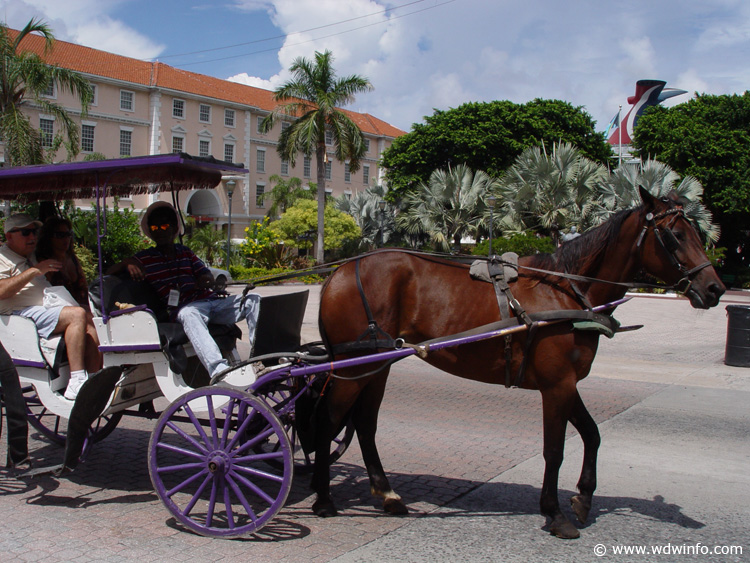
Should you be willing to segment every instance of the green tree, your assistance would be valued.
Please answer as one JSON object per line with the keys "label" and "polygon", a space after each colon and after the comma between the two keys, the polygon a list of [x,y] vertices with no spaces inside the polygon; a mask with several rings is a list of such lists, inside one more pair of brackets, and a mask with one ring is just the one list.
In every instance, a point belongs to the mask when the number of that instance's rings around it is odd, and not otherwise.
{"label": "green tree", "polygon": [[607,178],[607,170],[604,166],[586,158],[580,150],[568,143],[553,144],[552,152],[548,153],[544,146],[531,147],[525,150],[503,176],[495,193],[499,198],[500,207],[498,227],[507,232],[542,232],[557,237],[557,229],[565,229],[574,225],[583,231],[600,221],[598,194],[599,187]]}
{"label": "green tree", "polygon": [[52,141],[52,147],[65,146],[69,159],[79,153],[79,137],[78,128],[67,110],[44,95],[52,83],[61,91],[70,91],[81,103],[82,117],[86,115],[93,93],[88,81],[81,75],[73,71],[47,64],[37,53],[22,50],[23,40],[31,34],[40,34],[45,40],[45,55],[54,48],[54,36],[47,24],[33,18],[15,37],[5,24],[0,23],[0,133],[5,145],[5,161],[14,166],[43,163],[44,159],[44,141],[40,132],[33,127],[28,116],[23,113],[23,107],[32,104],[43,113],[53,115],[61,130]]}
{"label": "green tree", "polygon": [[[106,235],[101,239],[102,247],[103,266],[105,270],[110,266],[117,263],[141,250],[147,248],[151,245],[151,241],[145,238],[141,232],[139,217],[132,208],[118,209],[120,208],[106,209]],[[76,240],[81,244],[91,249],[97,248],[97,224],[95,211],[74,210],[73,209],[70,216]]]}
{"label": "green tree", "polygon": [[[640,118],[634,133],[634,145],[638,154],[664,162],[680,175],[695,177],[704,187],[704,203],[712,211],[716,221],[721,227],[721,245],[732,249],[747,242],[747,226],[750,222],[750,176],[747,172],[750,167],[750,90],[743,94],[725,95],[696,94],[690,101],[668,108],[660,106],[650,109]],[[727,256],[728,260],[739,257],[731,251]]]}
{"label": "green tree", "polygon": [[396,139],[383,154],[382,161],[389,187],[389,197],[397,199],[422,183],[426,183],[434,170],[464,163],[474,170],[482,170],[498,178],[525,149],[543,143],[548,146],[562,141],[576,145],[585,156],[597,162],[606,163],[612,152],[602,133],[594,132],[595,122],[583,109],[562,101],[537,99],[525,104],[502,101],[467,103],[448,111],[436,110],[432,116],[426,116],[424,124],[415,124],[409,133]]}
{"label": "green tree", "polygon": [[210,225],[207,225],[200,228],[194,229],[186,239],[185,243],[202,261],[208,265],[215,266],[223,264],[226,256],[226,234]]}
{"label": "green tree", "polygon": [[469,234],[478,235],[478,229],[482,223],[481,216],[485,209],[484,198],[494,187],[496,181],[483,171],[474,172],[467,166],[462,164],[446,170],[436,170],[431,174],[429,182],[421,185],[419,190],[407,193],[403,202],[403,210],[397,218],[397,225],[409,233],[425,233],[437,248],[447,251],[452,249],[458,252],[463,237]]}
{"label": "green tree", "polygon": [[[280,219],[271,223],[270,229],[282,239],[285,245],[305,249],[312,248],[312,241],[306,234],[316,231],[318,202],[307,200],[300,200],[283,214]],[[349,241],[355,240],[361,235],[360,230],[352,217],[336,209],[330,204],[325,207],[324,215],[325,237],[325,249],[330,250],[339,248]]]}
{"label": "green tree", "polygon": [[314,200],[316,195],[315,191],[315,185],[311,183],[309,189],[302,186],[302,180],[297,177],[292,177],[287,179],[275,174],[270,177],[270,181],[275,182],[275,184],[271,191],[263,194],[262,201],[264,203],[270,198],[271,204],[266,213],[266,217],[276,218],[299,200],[304,199]]}
{"label": "green tree", "polygon": [[327,154],[326,149],[326,136],[329,135],[334,148],[334,157],[341,162],[348,162],[351,172],[356,172],[366,151],[364,135],[354,121],[338,108],[354,101],[355,94],[371,90],[372,86],[367,78],[355,75],[338,79],[332,66],[333,56],[329,50],[322,53],[316,51],[314,61],[301,57],[296,59],[289,68],[294,78],[274,91],[274,100],[281,103],[262,122],[263,131],[269,131],[276,122],[283,119],[293,119],[289,127],[281,132],[276,151],[294,167],[299,152],[307,156],[315,154],[317,171],[317,197],[318,201],[316,259],[322,263],[324,251],[324,215],[326,196],[325,190]]}

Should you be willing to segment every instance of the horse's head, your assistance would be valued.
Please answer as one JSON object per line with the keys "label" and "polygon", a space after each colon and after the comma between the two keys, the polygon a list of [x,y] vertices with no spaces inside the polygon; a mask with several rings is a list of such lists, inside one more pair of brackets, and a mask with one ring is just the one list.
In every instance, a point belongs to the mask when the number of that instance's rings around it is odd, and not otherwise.
{"label": "horse's head", "polygon": [[666,198],[656,198],[640,187],[640,194],[644,205],[641,217],[643,224],[637,243],[640,252],[642,265],[648,273],[672,285],[687,296],[694,308],[707,309],[718,304],[720,298],[726,289],[706,255],[699,236],[690,221],[686,218],[680,200],[673,191]]}

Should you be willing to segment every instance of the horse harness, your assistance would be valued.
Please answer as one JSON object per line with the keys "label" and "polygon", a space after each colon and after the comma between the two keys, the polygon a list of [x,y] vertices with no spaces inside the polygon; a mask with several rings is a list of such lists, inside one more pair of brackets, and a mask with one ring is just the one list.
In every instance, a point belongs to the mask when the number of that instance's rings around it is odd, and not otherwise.
{"label": "horse harness", "polygon": [[[588,310],[560,310],[535,313],[527,313],[512,293],[509,282],[517,278],[518,263],[516,253],[507,253],[501,257],[494,256],[488,261],[481,261],[482,266],[486,265],[486,272],[475,278],[493,283],[499,308],[500,320],[459,333],[433,339],[416,345],[408,344],[401,338],[395,339],[381,328],[375,319],[363,288],[360,273],[360,258],[355,259],[355,276],[357,286],[368,321],[368,326],[356,341],[337,344],[332,347],[333,354],[370,352],[380,349],[397,349],[406,346],[414,348],[418,356],[425,359],[431,345],[448,339],[464,337],[484,332],[488,332],[525,324],[528,328],[528,334],[520,367],[514,381],[511,374],[512,356],[512,334],[504,335],[505,376],[504,387],[521,387],[523,384],[527,361],[540,321],[561,321],[582,322],[597,327],[612,335],[620,325],[611,315],[605,315]],[[357,377],[367,377],[382,370],[394,360],[375,370]],[[515,270],[515,276],[506,274]],[[510,316],[511,309],[516,317]]]}

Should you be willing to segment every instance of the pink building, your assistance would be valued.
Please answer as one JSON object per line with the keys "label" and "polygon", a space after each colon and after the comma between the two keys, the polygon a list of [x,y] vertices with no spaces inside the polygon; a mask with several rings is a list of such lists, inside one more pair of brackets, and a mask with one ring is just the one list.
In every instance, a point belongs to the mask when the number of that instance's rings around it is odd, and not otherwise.
{"label": "pink building", "polygon": [[[234,192],[232,198],[232,237],[241,239],[246,226],[253,220],[262,218],[266,212],[259,196],[273,188],[270,176],[300,177],[304,185],[316,179],[315,161],[300,154],[293,168],[276,153],[277,141],[283,122],[267,134],[261,134],[259,124],[276,105],[269,91],[179,69],[157,62],[146,62],[57,40],[53,52],[44,58],[50,64],[74,70],[89,79],[95,93],[93,102],[85,119],[80,119],[80,106],[70,94],[52,87],[48,95],[78,118],[81,129],[81,159],[95,151],[111,158],[180,152],[243,163],[250,173],[233,178],[225,178],[215,189],[180,193],[180,206],[186,215],[195,217],[200,224],[214,224],[218,229],[226,225],[228,212],[227,181],[234,180]],[[336,160],[332,146],[329,155],[327,190],[335,196],[355,193],[381,181],[380,155],[402,131],[370,115],[345,110],[366,136],[369,148],[357,174],[350,174],[347,164]],[[29,105],[28,110],[33,124],[52,137],[58,130],[52,117]],[[144,209],[158,196],[140,195],[119,203],[121,207],[133,205],[137,211]],[[20,47],[42,54],[43,40],[37,36],[29,36]]]}

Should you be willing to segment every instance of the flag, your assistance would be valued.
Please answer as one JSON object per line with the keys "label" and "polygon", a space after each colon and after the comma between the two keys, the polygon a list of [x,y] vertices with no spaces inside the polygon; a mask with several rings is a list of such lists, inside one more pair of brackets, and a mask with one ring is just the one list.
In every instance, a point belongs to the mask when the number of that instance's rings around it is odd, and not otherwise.
{"label": "flag", "polygon": [[605,133],[605,138],[609,138],[610,132],[616,130],[620,123],[620,111],[618,111],[609,123]]}

